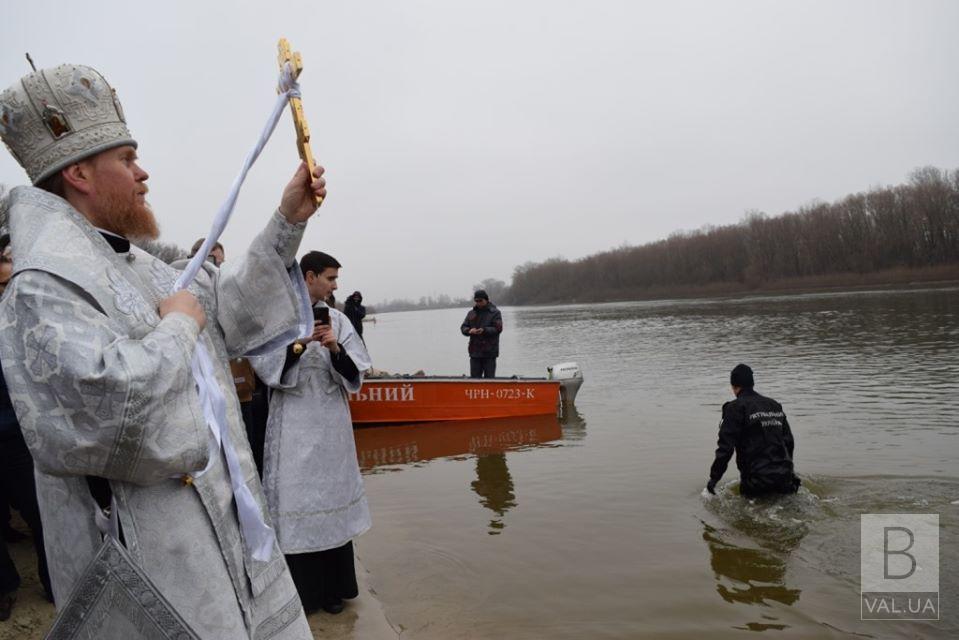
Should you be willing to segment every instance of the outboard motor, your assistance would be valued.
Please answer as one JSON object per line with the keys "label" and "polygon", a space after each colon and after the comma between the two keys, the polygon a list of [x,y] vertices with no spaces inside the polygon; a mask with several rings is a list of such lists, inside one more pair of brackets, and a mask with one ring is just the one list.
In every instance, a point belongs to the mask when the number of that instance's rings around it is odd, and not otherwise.
{"label": "outboard motor", "polygon": [[560,388],[560,395],[563,406],[571,406],[575,403],[575,399],[579,389],[583,382],[583,373],[577,363],[573,362],[566,362],[547,367],[547,378],[561,381]]}

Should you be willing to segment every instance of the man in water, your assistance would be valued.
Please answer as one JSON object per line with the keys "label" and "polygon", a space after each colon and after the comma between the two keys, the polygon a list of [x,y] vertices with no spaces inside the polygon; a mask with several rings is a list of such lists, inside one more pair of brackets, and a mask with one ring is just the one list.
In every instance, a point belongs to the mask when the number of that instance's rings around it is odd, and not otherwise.
{"label": "man in water", "polygon": [[717,448],[706,489],[711,494],[715,494],[715,487],[725,472],[734,450],[740,474],[740,493],[747,498],[773,494],[793,494],[799,489],[800,481],[794,473],[793,456],[794,442],[787,419],[779,402],[755,392],[752,368],[744,364],[739,364],[731,371],[730,382],[736,399],[725,403],[723,407]]}

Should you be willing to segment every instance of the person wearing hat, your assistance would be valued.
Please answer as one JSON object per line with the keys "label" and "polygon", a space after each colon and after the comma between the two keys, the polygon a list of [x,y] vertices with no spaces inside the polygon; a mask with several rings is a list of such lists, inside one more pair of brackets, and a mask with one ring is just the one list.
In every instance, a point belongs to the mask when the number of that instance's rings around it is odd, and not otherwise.
{"label": "person wearing hat", "polygon": [[794,441],[787,418],[780,404],[772,399],[761,395],[754,390],[753,370],[745,364],[739,364],[731,371],[730,382],[735,399],[723,405],[717,448],[706,488],[710,494],[715,494],[715,487],[725,472],[734,450],[740,475],[740,493],[747,498],[773,494],[791,494],[798,490],[801,480],[795,475],[793,461]]}
{"label": "person wearing hat", "polygon": [[[114,90],[96,70],[82,65],[64,65],[31,73],[0,94],[0,137],[34,185],[14,187],[9,197],[8,220],[14,258],[14,272],[0,305],[1,364],[15,412],[35,462],[37,487],[53,591],[58,609],[95,605],[97,614],[74,619],[95,620],[114,615],[130,624],[145,624],[138,609],[164,601],[203,639],[271,638],[304,640],[312,637],[283,556],[271,536],[266,504],[246,437],[228,363],[229,357],[288,343],[309,323],[305,287],[295,257],[307,221],[316,210],[315,198],[326,194],[321,168],[312,176],[302,162],[246,253],[219,269],[206,262],[189,289],[169,294],[181,271],[130,243],[158,237],[157,221],[146,199],[148,174],[138,164],[137,148]],[[87,600],[78,585],[89,585],[97,551],[108,548],[111,539],[119,542],[160,598]],[[201,342],[211,357],[213,378],[225,403],[210,408],[223,418],[225,434],[214,440],[192,371],[193,356]]]}
{"label": "person wearing hat", "polygon": [[470,310],[461,326],[461,333],[469,338],[468,351],[470,358],[470,378],[495,378],[496,360],[499,354],[499,337],[503,330],[502,315],[498,308],[490,302],[488,294],[485,290],[481,289],[474,293],[474,307]]}
{"label": "person wearing hat", "polygon": [[362,302],[363,298],[361,292],[355,291],[345,300],[343,312],[350,321],[361,340],[363,336],[363,319],[366,315],[366,309]]}

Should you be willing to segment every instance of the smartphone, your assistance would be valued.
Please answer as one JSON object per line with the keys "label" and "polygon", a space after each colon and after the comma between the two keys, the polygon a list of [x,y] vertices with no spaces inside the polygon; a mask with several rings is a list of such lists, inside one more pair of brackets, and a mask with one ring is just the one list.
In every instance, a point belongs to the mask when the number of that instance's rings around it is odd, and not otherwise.
{"label": "smartphone", "polygon": [[313,309],[314,321],[324,325],[330,325],[330,315],[329,308],[324,306],[325,307],[314,307]]}

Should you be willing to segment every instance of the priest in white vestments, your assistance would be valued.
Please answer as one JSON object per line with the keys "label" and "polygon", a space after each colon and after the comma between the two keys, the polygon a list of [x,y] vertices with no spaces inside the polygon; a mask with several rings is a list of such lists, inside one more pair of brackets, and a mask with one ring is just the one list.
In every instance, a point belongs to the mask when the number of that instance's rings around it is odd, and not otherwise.
{"label": "priest in white vestments", "polygon": [[[184,637],[171,615],[156,615],[158,597],[101,596],[98,580],[89,580],[97,551],[118,541],[136,567],[194,633],[205,640],[270,639],[305,640],[312,637],[284,559],[271,535],[263,493],[244,433],[227,358],[284,343],[304,332],[309,311],[305,288],[295,255],[308,218],[316,211],[315,197],[325,195],[325,181],[302,163],[247,252],[220,270],[207,263],[189,288],[170,295],[180,271],[129,242],[157,237],[158,226],[146,199],[146,178],[115,92],[97,71],[81,65],[64,65],[31,73],[0,94],[0,136],[34,184],[12,190],[8,210],[15,269],[0,307],[0,357],[13,406],[34,459],[47,554],[57,608],[78,609],[74,622],[97,626],[116,617],[124,638]],[[207,420],[191,365],[199,344],[212,356],[205,391],[225,401],[217,407],[223,424]],[[249,545],[250,533],[264,534],[258,547]]]}
{"label": "priest in white vestments", "polygon": [[343,610],[343,600],[357,596],[352,539],[369,529],[371,521],[357,459],[347,394],[360,391],[364,372],[371,366],[364,343],[345,315],[324,302],[336,288],[340,263],[327,254],[312,250],[299,260],[310,298],[321,320],[315,326],[311,340],[296,342],[276,353],[250,359],[259,376],[274,390],[271,398],[265,443],[263,485],[280,544],[307,612],[321,608],[333,614]]}

